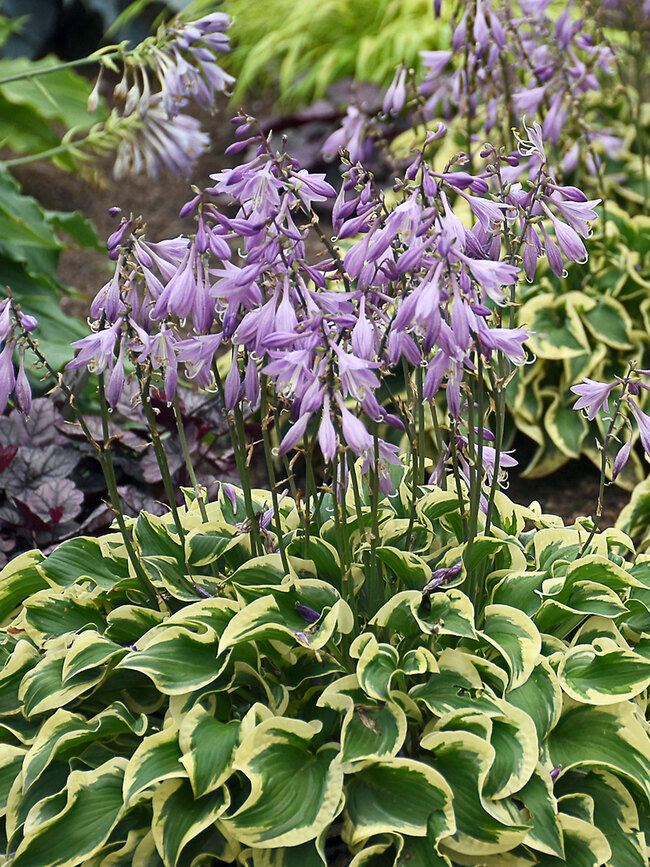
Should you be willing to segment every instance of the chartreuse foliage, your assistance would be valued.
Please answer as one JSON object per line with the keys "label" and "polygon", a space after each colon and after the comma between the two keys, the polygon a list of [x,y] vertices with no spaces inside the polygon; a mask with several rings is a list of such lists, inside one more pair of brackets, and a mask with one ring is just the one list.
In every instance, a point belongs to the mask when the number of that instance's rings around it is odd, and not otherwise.
{"label": "chartreuse foliage", "polygon": [[[630,566],[631,540],[619,530],[598,533],[582,556],[585,530],[497,496],[497,514],[491,531],[462,546],[458,500],[449,490],[427,488],[411,524],[404,485],[394,499],[381,503],[378,556],[384,566],[385,596],[372,611],[364,589],[365,530],[357,519],[337,528],[324,498],[320,524],[305,541],[293,501],[280,504],[288,570],[275,552],[252,559],[241,494],[234,509],[227,497],[207,506],[207,523],[192,502],[181,514],[186,537],[182,545],[170,519],[143,514],[130,526],[139,558],[159,594],[159,610],[145,606],[119,534],[65,541],[47,559],[34,551],[18,557],[0,575],[0,810],[3,848],[12,867],[240,864],[255,867],[302,865],[548,865],[643,867],[648,859],[645,832],[650,822],[650,739],[645,719],[650,667],[650,558],[640,554]],[[485,609],[477,612],[465,591],[469,575],[482,577],[489,592]],[[270,494],[253,491],[256,512],[269,508]]]}

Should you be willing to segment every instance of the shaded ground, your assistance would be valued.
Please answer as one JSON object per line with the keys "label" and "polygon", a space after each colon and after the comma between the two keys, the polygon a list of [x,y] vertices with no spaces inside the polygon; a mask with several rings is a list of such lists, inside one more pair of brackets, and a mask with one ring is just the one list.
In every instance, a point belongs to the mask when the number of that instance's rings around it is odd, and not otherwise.
{"label": "shaded ground", "polygon": [[[47,208],[59,210],[79,210],[94,221],[100,238],[106,238],[115,228],[118,221],[107,212],[110,207],[117,205],[125,212],[143,216],[147,224],[147,236],[153,240],[171,237],[188,230],[188,222],[179,219],[178,212],[191,195],[188,185],[207,186],[209,175],[235,162],[236,158],[224,156],[224,150],[232,142],[232,127],[227,113],[203,119],[212,136],[212,150],[201,158],[192,177],[186,180],[166,175],[155,181],[145,177],[136,177],[117,183],[111,177],[111,161],[103,161],[98,184],[58,170],[49,164],[33,164],[14,171],[26,193],[33,195]],[[537,499],[545,512],[561,515],[569,524],[579,515],[595,514],[598,488],[598,473],[589,461],[570,463],[559,472],[542,479],[528,481],[511,474],[508,495],[516,501],[526,504]],[[77,289],[83,297],[63,299],[64,308],[72,314],[85,317],[87,302],[106,281],[112,272],[112,264],[105,255],[70,249],[63,254],[59,273],[63,282]],[[292,151],[304,162],[309,151],[314,152],[332,128],[333,117],[322,117],[312,123],[295,125],[286,129]],[[602,527],[611,526],[622,508],[629,500],[630,493],[610,485],[606,490]],[[268,104],[249,107],[259,117],[268,117]],[[286,119],[270,122],[276,127]]]}

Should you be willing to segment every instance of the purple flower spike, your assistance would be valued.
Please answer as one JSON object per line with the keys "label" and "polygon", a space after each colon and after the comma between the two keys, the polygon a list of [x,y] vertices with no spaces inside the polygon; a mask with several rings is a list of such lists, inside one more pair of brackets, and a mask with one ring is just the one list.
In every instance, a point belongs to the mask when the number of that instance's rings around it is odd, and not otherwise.
{"label": "purple flower spike", "polygon": [[305,621],[311,624],[316,622],[320,618],[321,614],[315,610],[307,606],[300,603],[295,603],[295,610]]}
{"label": "purple flower spike", "polygon": [[607,412],[609,410],[608,399],[611,392],[618,384],[617,382],[607,383],[602,383],[586,378],[585,378],[581,384],[571,387],[571,391],[580,397],[573,406],[573,409],[578,410],[585,409],[587,418],[592,421],[603,406]]}

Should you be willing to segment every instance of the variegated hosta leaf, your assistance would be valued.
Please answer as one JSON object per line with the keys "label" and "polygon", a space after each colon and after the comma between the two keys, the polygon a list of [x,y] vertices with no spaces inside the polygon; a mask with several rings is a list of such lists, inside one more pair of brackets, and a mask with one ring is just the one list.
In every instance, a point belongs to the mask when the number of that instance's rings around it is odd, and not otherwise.
{"label": "variegated hosta leaf", "polygon": [[60,708],[43,723],[35,740],[27,753],[23,767],[23,789],[28,790],[52,761],[68,757],[83,750],[87,745],[104,740],[110,741],[114,738],[130,732],[141,737],[147,727],[147,719],[143,714],[133,715],[123,703],[116,702],[95,716],[87,720],[82,716]]}
{"label": "variegated hosta leaf", "polygon": [[373,699],[361,688],[356,675],[348,675],[336,681],[325,689],[318,700],[318,705],[345,713],[341,728],[341,752],[340,759],[346,771],[354,770],[358,763],[368,759],[383,759],[395,756],[402,746],[407,733],[407,722],[405,713],[397,701],[384,701]]}
{"label": "variegated hosta leaf", "polygon": [[159,732],[151,734],[144,738],[131,757],[125,771],[123,787],[124,802],[127,807],[132,805],[140,794],[156,783],[178,777],[186,777],[187,773],[181,761],[182,754],[178,741],[178,729],[172,725]]}
{"label": "variegated hosta leaf", "polygon": [[436,840],[454,833],[455,823],[451,788],[443,776],[427,764],[410,759],[394,758],[381,761],[369,762],[352,774],[346,784],[343,838],[352,846],[376,834],[393,832],[406,835],[424,837],[428,833],[429,823],[433,820],[437,833]]}
{"label": "variegated hosta leaf", "polygon": [[[221,652],[242,642],[273,639],[282,640],[293,645],[297,643],[319,650],[337,633],[349,633],[353,626],[352,610],[332,586],[315,579],[302,579],[298,584],[285,584],[282,588],[246,589],[243,593],[248,596],[246,606],[234,616],[222,634],[219,646]],[[318,618],[313,624],[303,613],[303,609],[310,609]]]}
{"label": "variegated hosta leaf", "polygon": [[643,791],[650,801],[650,737],[639,719],[635,704],[627,702],[601,707],[570,702],[547,740],[549,759],[553,765],[565,770],[596,767],[614,772]]}
{"label": "variegated hosta leaf", "polygon": [[525,711],[532,719],[536,727],[539,744],[543,742],[559,720],[562,710],[562,692],[555,672],[548,661],[541,656],[528,679],[520,686],[508,692],[507,696],[508,702]]}
{"label": "variegated hosta leaf", "polygon": [[493,604],[485,608],[485,619],[481,636],[504,657],[510,673],[510,687],[514,688],[526,682],[536,664],[541,648],[541,639],[537,628],[531,619],[513,607]]}
{"label": "variegated hosta leaf", "polygon": [[18,696],[23,705],[27,716],[55,710],[70,703],[99,684],[107,674],[103,669],[85,670],[63,683],[63,669],[69,646],[72,640],[72,636],[62,636],[48,642],[45,655],[21,680]]}
{"label": "variegated hosta leaf", "polygon": [[401,587],[405,589],[413,589],[422,590],[431,577],[431,569],[421,558],[409,551],[403,551],[391,546],[379,546],[376,551],[377,557],[390,568],[397,578]]}
{"label": "variegated hosta leaf", "polygon": [[185,846],[202,832],[214,824],[227,808],[230,802],[228,791],[223,787],[198,798],[194,798],[189,782],[185,780],[168,780],[156,788],[152,801],[153,811],[152,834],[159,854],[166,867],[177,867]]}
{"label": "variegated hosta leaf", "polygon": [[103,845],[119,818],[123,808],[122,787],[126,759],[119,757],[108,761],[96,769],[87,771],[74,771],[69,774],[66,787],[62,795],[42,802],[30,813],[25,824],[24,835],[12,863],[19,867],[76,867],[84,858],[88,858]]}
{"label": "variegated hosta leaf", "polygon": [[27,551],[12,559],[0,572],[0,624],[3,624],[16,606],[32,594],[48,586],[46,578],[38,571],[37,565],[43,561],[43,555],[38,551]]}
{"label": "variegated hosta leaf", "polygon": [[404,634],[416,634],[420,632],[427,634],[454,635],[473,639],[476,635],[474,628],[474,610],[471,602],[465,594],[455,588],[442,592],[436,592],[424,598],[422,594],[415,590],[403,591],[394,595],[377,613],[370,622],[373,625],[388,627]]}
{"label": "variegated hosta leaf", "polygon": [[151,679],[159,691],[168,695],[180,694],[205,686],[215,680],[225,665],[227,660],[223,658],[217,662],[218,635],[212,628],[204,625],[191,627],[171,625],[156,634],[155,638],[144,649],[132,651],[117,664],[117,669],[129,669],[141,672]]}
{"label": "variegated hosta leaf", "polygon": [[222,722],[215,718],[200,702],[182,717],[179,734],[179,742],[182,753],[180,760],[188,774],[195,797],[200,797],[219,788],[232,773],[232,759],[241,739],[242,723],[237,720]]}
{"label": "variegated hosta leaf", "polygon": [[248,777],[251,787],[250,795],[238,810],[220,819],[225,831],[244,844],[255,847],[295,846],[314,839],[330,824],[337,812],[342,791],[343,773],[337,750],[328,745],[315,750],[310,744],[321,725],[279,717],[273,717],[261,723],[242,742],[235,754],[232,768]]}
{"label": "variegated hosta leaf", "polygon": [[605,771],[593,770],[586,775],[570,772],[561,777],[557,787],[560,794],[577,793],[591,798],[593,802],[593,815],[595,824],[605,835],[612,850],[610,864],[623,867],[647,867],[647,851],[644,834],[639,831],[640,818],[637,806],[627,787],[614,775]]}
{"label": "variegated hosta leaf", "polygon": [[519,792],[517,796],[524,804],[528,812],[532,826],[524,839],[524,844],[537,852],[543,853],[560,859],[564,859],[564,847],[562,829],[559,821],[557,802],[553,790],[553,784],[549,771],[539,765],[527,783]]}
{"label": "variegated hosta leaf", "polygon": [[630,699],[642,692],[650,685],[650,661],[630,650],[624,650],[609,638],[596,638],[591,645],[582,644],[572,647],[561,660],[558,670],[558,678],[563,690],[576,701],[597,705],[615,704],[624,699]]}
{"label": "variegated hosta leaf", "polygon": [[365,633],[356,639],[351,648],[350,653],[352,657],[358,657],[357,672],[360,687],[372,698],[388,702],[390,698],[392,680],[399,666],[399,654],[394,647],[385,643],[379,644],[373,634]]}
{"label": "variegated hosta leaf", "polygon": [[14,780],[20,772],[23,765],[23,761],[26,753],[26,748],[22,746],[17,746],[5,743],[0,743],[0,818],[5,814],[10,789]]}
{"label": "variegated hosta leaf", "polygon": [[483,790],[486,779],[495,758],[494,748],[481,737],[471,732],[459,731],[440,731],[425,735],[421,742],[422,747],[430,753],[430,764],[445,778],[453,793],[454,804],[462,805],[462,809],[455,809],[457,829],[454,835],[443,840],[443,849],[451,854],[484,855],[507,852],[522,842],[528,829],[528,825],[511,802],[495,801],[484,797]]}

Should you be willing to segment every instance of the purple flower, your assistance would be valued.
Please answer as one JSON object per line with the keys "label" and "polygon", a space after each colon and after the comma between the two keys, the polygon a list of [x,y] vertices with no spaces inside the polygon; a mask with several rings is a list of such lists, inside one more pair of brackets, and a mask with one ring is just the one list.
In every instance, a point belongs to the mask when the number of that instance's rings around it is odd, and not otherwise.
{"label": "purple flower", "polygon": [[471,259],[461,254],[460,258],[468,265],[474,277],[492,301],[498,304],[504,304],[505,302],[502,286],[516,283],[519,275],[519,270],[516,266],[503,262],[486,259],[482,260]]}
{"label": "purple flower", "polygon": [[66,369],[76,369],[87,366],[91,373],[101,373],[108,367],[112,366],[115,344],[123,323],[121,318],[108,328],[100,330],[72,343],[72,346],[81,350],[77,356],[67,364]]}
{"label": "purple flower", "polygon": [[30,385],[25,371],[24,362],[24,348],[21,347],[19,359],[19,367],[15,382],[14,396],[18,406],[25,416],[28,416],[32,405],[32,394]]}
{"label": "purple flower", "polygon": [[638,427],[640,439],[646,456],[650,457],[650,416],[643,412],[633,398],[628,397],[627,401],[634,416]]}
{"label": "purple flower", "polygon": [[299,616],[309,623],[314,623],[318,621],[321,615],[319,612],[307,606],[300,603],[295,603],[294,607]]}
{"label": "purple flower", "polygon": [[15,347],[15,342],[8,341],[0,353],[0,411],[4,410],[11,394],[15,386],[15,377],[13,361],[13,355]]}
{"label": "purple flower", "polygon": [[573,406],[573,409],[578,410],[585,409],[587,418],[592,421],[604,405],[605,411],[609,411],[608,401],[610,393],[618,384],[618,382],[606,383],[601,383],[584,377],[582,384],[572,386],[570,390],[575,394],[579,395],[579,398]]}
{"label": "purple flower", "polygon": [[144,171],[150,177],[155,179],[159,176],[161,168],[177,175],[189,175],[198,159],[209,147],[209,136],[201,130],[200,122],[191,116],[184,114],[177,114],[171,119],[157,98],[153,97],[151,106],[143,118],[125,128],[116,150],[116,160],[113,171],[114,177],[119,180],[129,174],[138,174]]}
{"label": "purple flower", "polygon": [[343,436],[350,449],[358,455],[366,456],[373,447],[373,439],[366,429],[362,421],[351,413],[346,407],[343,399],[339,393],[335,395],[341,414],[341,423]]}
{"label": "purple flower", "polygon": [[340,149],[348,150],[352,163],[362,162],[369,157],[371,149],[368,133],[368,118],[362,111],[354,106],[349,106],[345,117],[340,128],[330,135],[322,145],[322,153],[326,160],[332,160],[336,158]]}
{"label": "purple flower", "polygon": [[406,79],[407,71],[406,67],[398,67],[395,73],[393,80],[388,88],[384,97],[382,109],[384,114],[399,114],[404,106],[406,95]]}
{"label": "purple flower", "polygon": [[178,360],[184,362],[186,374],[190,379],[195,379],[201,387],[207,388],[212,383],[212,373],[211,368],[214,357],[222,341],[222,334],[211,334],[209,335],[197,335],[177,343],[176,350]]}
{"label": "purple flower", "polygon": [[615,458],[612,470],[612,482],[616,479],[625,466],[630,456],[632,443],[632,437],[630,436],[626,443],[621,447]]}
{"label": "purple flower", "polygon": [[327,463],[334,459],[338,445],[338,440],[334,425],[331,419],[330,400],[329,394],[324,395],[321,419],[318,434],[318,439],[319,445],[323,458]]}
{"label": "purple flower", "polygon": [[285,454],[295,448],[302,439],[306,430],[311,417],[311,413],[305,413],[300,416],[298,420],[293,423],[281,441],[278,452],[281,455]]}

